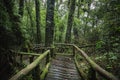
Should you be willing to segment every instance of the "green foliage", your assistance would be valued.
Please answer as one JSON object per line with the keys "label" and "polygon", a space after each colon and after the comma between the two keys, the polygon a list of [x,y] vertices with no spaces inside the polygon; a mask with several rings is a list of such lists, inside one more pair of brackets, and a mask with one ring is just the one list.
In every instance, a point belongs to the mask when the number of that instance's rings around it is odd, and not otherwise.
{"label": "green foliage", "polygon": [[[109,0],[108,1],[102,2],[100,2],[104,4],[101,6],[100,7],[97,14],[100,16],[101,15],[101,18],[104,20],[103,25],[103,40],[105,43],[106,48],[109,48],[109,50],[117,52],[119,52],[119,48],[118,44],[120,44],[118,40],[120,40],[119,33],[120,35],[120,29],[119,31],[120,25],[119,27],[120,21],[119,17],[120,18],[119,12],[120,14],[120,7],[119,9],[120,3],[120,1],[116,0],[117,1]],[[102,13],[102,15],[100,14]],[[107,8],[104,8],[105,7]]]}
{"label": "green foliage", "polygon": [[106,58],[113,62],[117,60],[119,57],[117,53],[110,52],[103,55],[107,57]]}
{"label": "green foliage", "polygon": [[[21,31],[19,27],[20,21],[18,20],[19,16],[20,15],[14,14],[13,15],[11,11],[11,13],[7,12],[8,7],[4,7],[6,6],[2,4],[2,1],[0,4],[1,4],[0,7],[1,11],[0,12],[1,15],[0,16],[1,19],[0,20],[1,25],[0,23],[0,31],[1,29],[0,34],[0,43],[2,43],[0,46],[0,48],[4,48],[2,49],[6,48],[9,49],[7,48],[12,48],[13,46],[20,45],[19,42],[20,42],[21,44],[20,39],[21,41],[23,37],[22,36]],[[9,5],[11,5],[10,3]],[[11,19],[12,17],[12,21]],[[19,39],[19,41],[17,40]],[[15,21],[17,22],[14,22]]]}
{"label": "green foliage", "polygon": [[102,61],[108,61],[107,64],[108,62],[107,66],[115,66],[111,64],[113,64],[117,62],[115,61],[119,61],[120,57],[119,54],[111,52],[107,52],[109,53],[105,53],[101,55],[98,55],[95,59],[95,60]]}
{"label": "green foliage", "polygon": [[67,23],[67,19],[66,21],[67,17],[67,15],[66,13],[63,17],[59,17],[59,16],[56,12],[55,17],[55,36],[54,34],[55,38],[55,42],[64,42],[65,38],[66,29]]}
{"label": "green foliage", "polygon": [[97,42],[96,43],[96,49],[101,49],[102,47],[105,43],[103,41],[99,41]]}

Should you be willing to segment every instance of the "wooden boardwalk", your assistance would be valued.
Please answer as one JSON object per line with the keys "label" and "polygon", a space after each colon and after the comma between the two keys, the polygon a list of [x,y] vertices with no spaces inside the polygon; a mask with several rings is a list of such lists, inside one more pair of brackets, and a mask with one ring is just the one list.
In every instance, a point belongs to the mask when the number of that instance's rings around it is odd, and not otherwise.
{"label": "wooden boardwalk", "polygon": [[[27,73],[29,73],[34,69],[40,64],[43,65],[42,60],[46,58],[47,58],[45,63],[46,63],[46,66],[44,71],[40,74],[39,71],[34,72],[34,75],[33,72],[31,77],[32,79],[41,77],[41,80],[88,80],[86,79],[93,80],[97,80],[96,71],[98,76],[99,75],[100,75],[104,78],[102,79],[113,80],[119,80],[118,78],[113,75],[102,68],[100,66],[90,59],[90,57],[82,50],[77,46],[73,44],[61,44],[63,45],[72,46],[72,49],[71,46],[69,51],[68,48],[65,48],[69,54],[63,54],[66,53],[66,51],[63,49],[59,50],[61,48],[56,49],[57,53],[56,54],[55,52],[56,57],[54,59],[52,56],[54,56],[50,53],[53,52],[53,48],[50,48],[50,50],[46,50],[44,53],[39,55],[37,54],[22,52],[18,52],[17,53],[19,53],[21,62],[23,61],[22,59],[22,55],[29,55],[31,56],[30,59],[31,61],[30,62],[31,64],[29,64],[24,68],[17,73],[8,80],[16,80],[20,79],[23,80],[21,79],[29,74]],[[76,65],[75,67],[75,63],[76,63],[77,63],[77,67],[78,67],[78,63],[76,59],[76,51],[78,55],[78,51],[80,56],[81,54],[89,64],[90,66],[89,71],[91,71],[90,73],[86,74],[84,73],[82,69],[77,70]],[[35,60],[31,59],[31,57],[36,57],[34,56],[38,56]],[[48,67],[49,69],[48,73],[45,77],[45,79],[43,79],[45,74],[47,73]],[[62,51],[61,50],[65,53],[58,53],[59,52],[61,52]],[[50,61],[51,63],[50,68],[49,65]],[[13,53],[16,53],[16,52],[17,51],[13,51]],[[74,63],[74,59],[72,58],[75,58],[75,62]],[[51,59],[52,58],[52,61],[48,59]],[[78,72],[79,70],[80,74]],[[81,74],[82,78],[80,76]],[[87,76],[88,74],[89,76],[89,77]],[[38,50],[40,49],[39,47]],[[44,48],[47,49],[49,48]],[[48,56],[49,54],[50,56]],[[31,62],[32,61],[33,61],[32,63]],[[37,74],[39,75],[36,75]]]}
{"label": "wooden boardwalk", "polygon": [[52,60],[51,65],[49,69],[48,73],[45,79],[46,80],[81,80],[81,78],[77,70],[75,65],[74,60],[72,57],[68,56],[57,55],[55,59]]}

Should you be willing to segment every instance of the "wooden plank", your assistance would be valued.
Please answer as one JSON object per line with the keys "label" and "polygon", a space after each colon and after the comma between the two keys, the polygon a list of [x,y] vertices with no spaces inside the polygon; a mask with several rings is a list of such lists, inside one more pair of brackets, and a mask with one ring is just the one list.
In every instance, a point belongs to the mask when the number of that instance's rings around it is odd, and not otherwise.
{"label": "wooden plank", "polygon": [[45,79],[46,80],[80,80],[81,78],[75,66],[74,59],[68,56],[65,56],[57,55],[55,59],[52,60],[51,65],[49,69],[48,73]]}

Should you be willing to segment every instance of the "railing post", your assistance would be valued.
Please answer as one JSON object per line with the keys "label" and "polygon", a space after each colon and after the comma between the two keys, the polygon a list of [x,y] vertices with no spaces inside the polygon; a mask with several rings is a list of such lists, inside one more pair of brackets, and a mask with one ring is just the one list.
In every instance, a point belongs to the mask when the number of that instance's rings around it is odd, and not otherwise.
{"label": "railing post", "polygon": [[73,56],[75,56],[75,47],[73,45]]}
{"label": "railing post", "polygon": [[29,57],[30,63],[34,62],[33,61],[34,57],[32,56]]}
{"label": "railing post", "polygon": [[[38,67],[37,65],[35,69],[33,69],[32,74],[32,76],[33,80],[40,80],[40,75],[39,77],[40,73],[40,69],[39,64]],[[34,57],[32,56],[30,56],[30,63],[32,63],[34,59]]]}
{"label": "railing post", "polygon": [[[33,68],[32,73],[32,79],[34,80],[35,78],[35,70]],[[29,59],[31,64],[33,62],[34,58],[34,56],[30,56]]]}
{"label": "railing post", "polygon": [[56,49],[57,51],[56,47],[56,45],[53,50],[54,50],[53,58],[54,57],[55,57],[57,52]]}
{"label": "railing post", "polygon": [[20,55],[20,63],[23,63],[23,58],[22,60],[23,56],[24,55]]}
{"label": "railing post", "polygon": [[[40,65],[37,65],[33,71],[33,75],[31,76],[33,76],[33,80],[40,80],[40,73],[41,75]],[[37,53],[39,52],[38,50]]]}
{"label": "railing post", "polygon": [[88,80],[97,80],[96,76],[96,72],[91,66],[88,73]]}
{"label": "railing post", "polygon": [[46,64],[49,62],[50,58],[51,54],[50,56],[51,50],[48,55],[47,53],[46,60]]}
{"label": "railing post", "polygon": [[54,54],[53,53],[53,48],[51,48],[50,51],[50,55],[52,58]]}

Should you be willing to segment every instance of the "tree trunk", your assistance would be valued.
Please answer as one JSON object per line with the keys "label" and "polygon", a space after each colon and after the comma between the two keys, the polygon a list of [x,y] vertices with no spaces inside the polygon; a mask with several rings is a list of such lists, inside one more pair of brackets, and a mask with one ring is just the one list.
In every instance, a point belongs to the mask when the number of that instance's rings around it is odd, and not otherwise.
{"label": "tree trunk", "polygon": [[66,43],[70,43],[71,41],[71,32],[74,18],[75,5],[75,0],[71,0],[69,12],[68,19],[67,28],[65,40]]}
{"label": "tree trunk", "polygon": [[78,44],[79,39],[79,35],[78,30],[75,26],[73,29],[74,39],[74,44]]}
{"label": "tree trunk", "polygon": [[68,0],[68,5],[67,3],[68,6],[68,10],[70,6],[70,1],[72,0]]}
{"label": "tree trunk", "polygon": [[39,0],[35,0],[35,4],[36,8],[35,6],[36,10],[36,30],[37,28],[36,32],[37,30],[36,34],[37,32],[37,37],[36,38],[37,44],[40,44],[41,40],[41,36],[40,25],[40,4]]}
{"label": "tree trunk", "polygon": [[87,25],[89,21],[88,21],[90,13],[90,9],[91,1],[87,3],[87,8],[88,6],[87,12],[88,14],[87,15],[85,24],[84,29],[84,35],[86,39],[87,28]]}
{"label": "tree trunk", "polygon": [[78,9],[77,16],[78,20],[79,18],[80,14],[79,16],[80,12],[80,0],[78,0]]}
{"label": "tree trunk", "polygon": [[15,8],[14,5],[14,0],[0,0],[0,80],[8,80],[11,75],[14,71],[12,66],[15,61],[13,61],[13,56],[9,50],[10,49],[16,47],[16,48],[20,46],[23,41],[22,42],[23,38],[20,28],[20,21],[19,16],[14,13],[15,12],[14,9]]}
{"label": "tree trunk", "polygon": [[33,33],[34,33],[33,29],[34,25],[33,23],[34,23],[30,9],[28,4],[26,0],[25,0],[27,12],[30,19],[30,23],[31,27],[30,25],[31,28],[31,32],[30,30],[31,34],[31,41],[34,41],[34,37]]}
{"label": "tree trunk", "polygon": [[45,45],[48,46],[52,46],[53,42],[54,34],[54,12],[55,0],[47,0],[47,7],[46,20],[46,28],[45,41]]}
{"label": "tree trunk", "polygon": [[[79,38],[79,33],[77,28],[75,27],[73,27],[74,40],[74,44],[78,44]],[[77,6],[78,6],[77,18],[79,19],[80,11],[80,7],[81,3],[80,5],[80,0],[78,0]]]}

